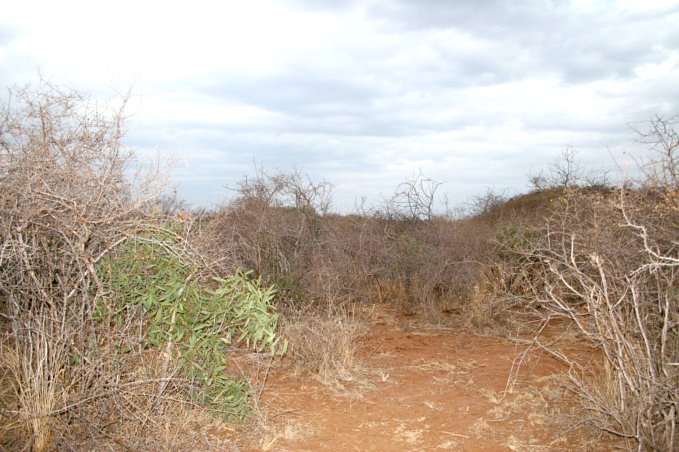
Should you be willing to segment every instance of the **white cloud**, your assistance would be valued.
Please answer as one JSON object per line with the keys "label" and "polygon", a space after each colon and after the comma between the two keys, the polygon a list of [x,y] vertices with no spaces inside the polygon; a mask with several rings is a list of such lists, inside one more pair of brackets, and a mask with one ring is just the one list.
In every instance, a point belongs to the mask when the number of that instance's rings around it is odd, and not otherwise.
{"label": "white cloud", "polygon": [[679,75],[679,51],[673,51],[665,60],[658,63],[646,63],[635,68],[635,73],[641,81],[651,81],[672,75]]}
{"label": "white cloud", "polygon": [[475,2],[377,0],[332,2],[301,1],[195,2],[123,1],[106,4],[84,1],[55,2],[27,0],[6,5],[0,18],[0,84],[35,81],[39,70],[46,78],[102,96],[132,88],[128,144],[145,154],[157,149],[180,160],[174,175],[182,193],[192,202],[209,204],[221,200],[224,187],[255,162],[283,169],[295,166],[336,183],[338,204],[347,209],[363,194],[375,201],[418,168],[445,184],[454,202],[490,186],[517,191],[525,188],[526,172],[544,166],[567,145],[573,145],[593,166],[609,159],[607,148],[621,146],[632,137],[625,123],[647,119],[652,115],[679,113],[679,1]]}

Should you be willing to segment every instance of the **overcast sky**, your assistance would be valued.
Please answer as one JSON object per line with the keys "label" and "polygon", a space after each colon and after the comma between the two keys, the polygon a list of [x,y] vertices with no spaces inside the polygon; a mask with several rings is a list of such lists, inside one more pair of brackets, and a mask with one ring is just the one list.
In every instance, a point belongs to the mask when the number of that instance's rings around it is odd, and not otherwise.
{"label": "overcast sky", "polygon": [[271,172],[295,167],[317,179],[325,179],[335,184],[335,209],[347,212],[362,195],[374,204],[392,192],[397,184],[418,171],[438,181],[454,204],[490,187],[511,194],[527,190],[527,173],[541,170],[569,145],[576,149],[584,165],[609,168],[622,151],[634,147],[629,124],[659,115],[677,115],[679,106],[679,1],[634,0],[610,1],[377,0],[373,1],[115,1],[21,1],[6,1],[0,14],[0,87],[36,82],[41,77],[104,99],[131,90],[127,144],[144,156],[157,152],[177,159],[172,177],[181,197],[197,205],[214,205],[230,195],[225,188],[253,170],[255,161]]}

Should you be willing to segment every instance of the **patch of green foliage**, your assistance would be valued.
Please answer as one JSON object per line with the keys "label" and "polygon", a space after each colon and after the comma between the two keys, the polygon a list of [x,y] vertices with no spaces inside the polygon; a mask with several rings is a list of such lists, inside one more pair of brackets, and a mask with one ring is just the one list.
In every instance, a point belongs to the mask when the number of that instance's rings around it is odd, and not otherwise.
{"label": "patch of green foliage", "polygon": [[499,248],[498,253],[500,257],[504,260],[510,261],[518,259],[525,255],[531,248],[535,235],[534,231],[528,227],[516,226],[499,226],[496,231],[496,242]]}
{"label": "patch of green foliage", "polygon": [[203,281],[197,278],[192,265],[176,252],[180,238],[171,231],[144,235],[128,240],[118,253],[102,263],[100,272],[111,291],[106,303],[100,303],[97,310],[98,319],[109,318],[113,311],[113,322],[124,322],[129,310],[143,309],[146,321],[143,345],[168,352],[176,361],[181,376],[190,381],[194,397],[225,417],[242,417],[248,413],[248,388],[245,382],[234,378],[227,373],[229,351],[237,342],[259,351],[267,350],[272,353],[284,353],[288,344],[276,333],[280,315],[275,313],[272,302],[276,294],[275,289],[262,287],[261,280],[252,278],[251,273],[239,271],[230,276]]}

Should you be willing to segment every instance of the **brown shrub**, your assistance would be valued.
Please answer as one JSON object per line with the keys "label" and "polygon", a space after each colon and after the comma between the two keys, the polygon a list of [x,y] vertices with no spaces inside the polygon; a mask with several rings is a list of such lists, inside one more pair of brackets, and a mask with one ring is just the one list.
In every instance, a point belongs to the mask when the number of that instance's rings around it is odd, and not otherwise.
{"label": "brown shrub", "polygon": [[602,430],[633,441],[640,450],[675,450],[677,446],[677,426],[679,399],[676,389],[679,385],[679,299],[676,288],[679,283],[679,261],[677,257],[679,230],[679,215],[676,153],[679,148],[679,140],[671,122],[664,121],[660,124],[652,123],[650,138],[654,138],[661,154],[644,167],[647,177],[636,185],[629,185],[616,193],[575,189],[567,190],[556,211],[540,234],[533,236],[518,249],[518,259],[536,264],[532,284],[521,285],[519,296],[525,297],[547,321],[565,318],[581,336],[601,352],[604,363],[584,365],[566,351],[556,349],[536,338],[537,343],[568,364],[573,389],[590,416],[587,420]]}
{"label": "brown shrub", "polygon": [[[123,122],[122,106],[108,115],[93,107],[85,96],[46,84],[36,90],[20,89],[12,91],[12,101],[0,110],[0,386],[0,446],[11,449],[52,450],[76,449],[86,442],[93,449],[114,443],[132,449],[140,438],[154,439],[168,400],[190,407],[196,405],[187,394],[194,390],[187,381],[175,377],[175,362],[145,349],[146,320],[143,306],[130,306],[112,313],[114,302],[103,263],[129,239],[143,231],[155,231],[169,219],[154,212],[155,199],[162,181],[156,174],[130,181],[125,175],[132,156],[122,148]],[[192,253],[186,241],[177,240],[188,248],[172,250],[183,257]]]}
{"label": "brown shrub", "polygon": [[94,267],[142,223],[140,213],[149,199],[144,195],[155,191],[151,185],[134,186],[126,182],[123,174],[129,155],[119,147],[122,131],[122,110],[116,110],[110,118],[91,109],[86,98],[74,92],[65,92],[46,84],[40,91],[21,89],[13,91],[12,103],[0,113],[0,296],[5,301],[2,314],[5,321],[2,362],[4,383],[10,385],[17,408],[3,408],[3,415],[10,419],[2,428],[5,438],[14,429],[13,436],[28,441],[35,450],[42,450],[64,442],[69,430],[70,417],[86,403],[92,403],[107,389],[104,362],[88,363],[83,362],[97,344],[91,320],[97,297],[104,290]]}
{"label": "brown shrub", "polygon": [[[205,220],[205,244],[201,249],[233,267],[253,269],[281,292],[280,302],[301,307],[336,305],[358,302],[378,301],[420,311],[429,319],[438,322],[448,313],[464,311],[463,306],[478,280],[482,265],[492,249],[493,225],[485,220],[473,219],[456,220],[428,215],[425,219],[414,216],[385,215],[382,211],[351,215],[336,215],[328,212],[328,184],[324,182],[316,184],[298,173],[270,175],[259,169],[255,178],[242,180],[237,189],[239,196]],[[434,194],[427,192],[429,202]]]}

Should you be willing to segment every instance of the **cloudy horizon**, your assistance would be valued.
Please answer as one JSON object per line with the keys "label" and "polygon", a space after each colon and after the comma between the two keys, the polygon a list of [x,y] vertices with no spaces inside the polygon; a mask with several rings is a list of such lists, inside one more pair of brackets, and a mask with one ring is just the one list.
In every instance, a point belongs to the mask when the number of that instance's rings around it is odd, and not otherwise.
{"label": "cloudy horizon", "polygon": [[296,1],[103,3],[27,1],[7,5],[0,20],[0,85],[4,88],[46,79],[104,99],[130,90],[126,145],[143,155],[159,155],[176,160],[171,184],[177,186],[180,197],[195,205],[212,206],[229,196],[226,186],[232,186],[245,174],[253,174],[255,164],[273,172],[295,169],[334,184],[335,210],[348,212],[362,196],[375,206],[400,183],[418,171],[444,184],[440,190],[455,205],[490,188],[509,195],[527,191],[529,174],[545,169],[565,148],[572,147],[585,167],[595,169],[624,165],[622,151],[636,148],[630,124],[640,124],[657,115],[679,115],[679,1],[417,1]]}

